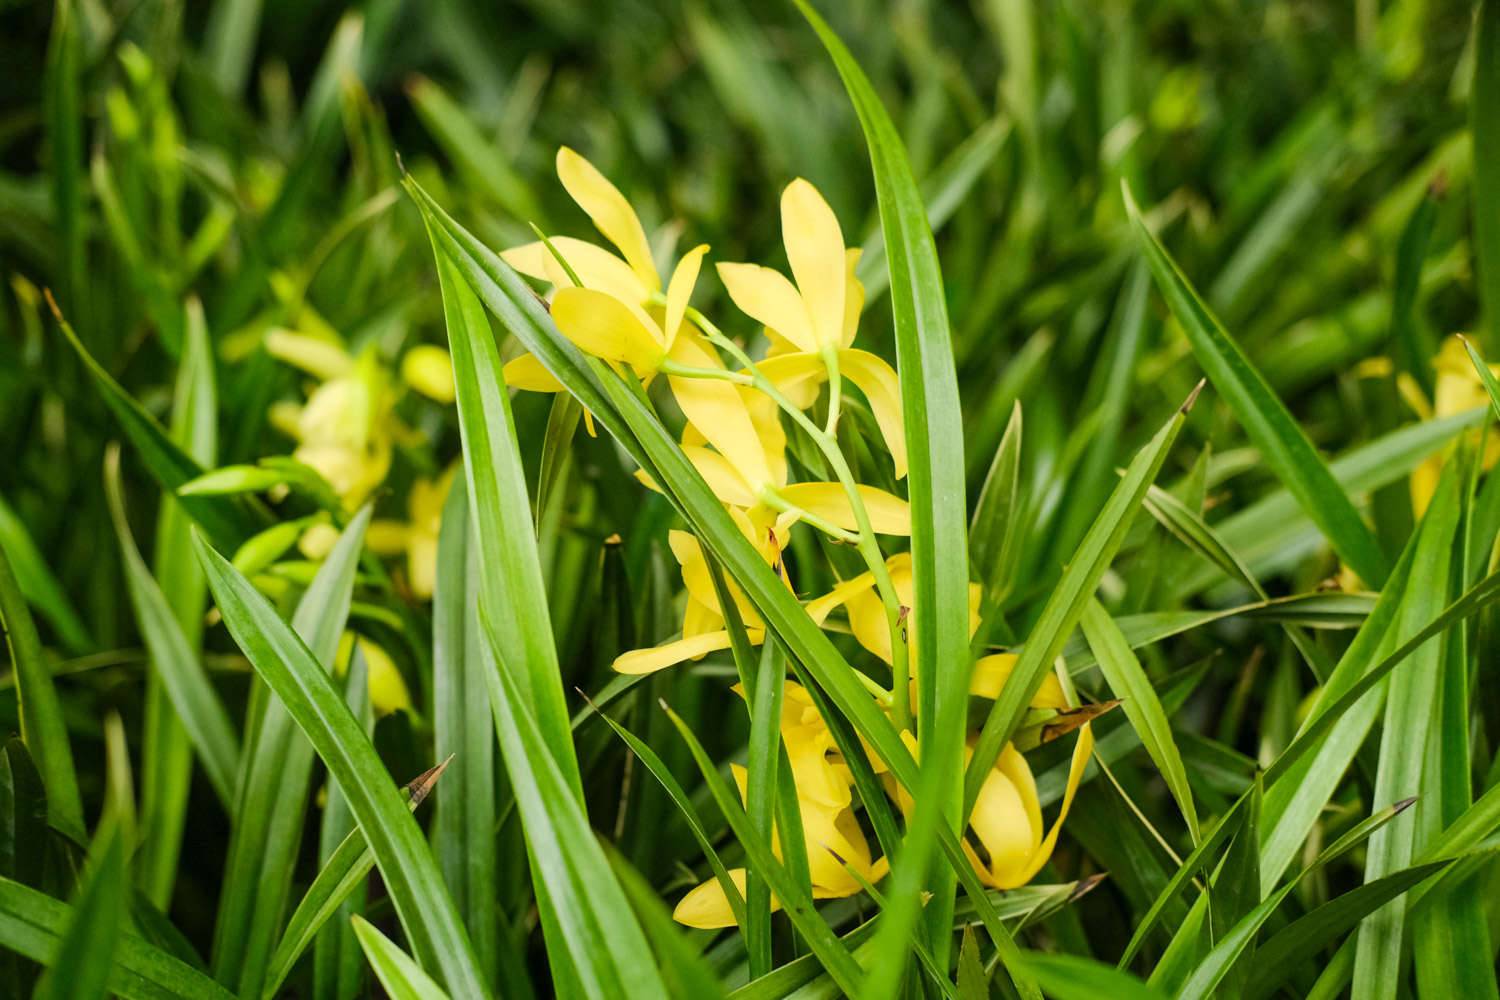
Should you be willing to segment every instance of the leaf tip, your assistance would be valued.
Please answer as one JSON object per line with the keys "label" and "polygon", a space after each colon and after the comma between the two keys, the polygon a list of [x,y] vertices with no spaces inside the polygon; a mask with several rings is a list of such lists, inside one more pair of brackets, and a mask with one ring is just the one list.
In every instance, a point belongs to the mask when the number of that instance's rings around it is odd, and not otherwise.
{"label": "leaf tip", "polygon": [[1185,415],[1191,412],[1200,394],[1206,383],[1206,379],[1200,378],[1200,379],[1181,406],[1179,411]]}
{"label": "leaf tip", "polygon": [[1407,810],[1418,801],[1418,796],[1410,796],[1394,803],[1391,807],[1393,816],[1398,815]]}

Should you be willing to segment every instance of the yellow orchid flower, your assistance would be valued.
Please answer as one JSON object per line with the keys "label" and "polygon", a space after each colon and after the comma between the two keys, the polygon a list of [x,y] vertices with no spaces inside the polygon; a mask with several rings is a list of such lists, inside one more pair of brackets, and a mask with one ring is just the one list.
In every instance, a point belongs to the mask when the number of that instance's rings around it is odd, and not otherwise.
{"label": "yellow orchid flower", "polygon": [[[1433,361],[1435,379],[1433,400],[1429,403],[1414,379],[1406,372],[1398,376],[1397,386],[1408,403],[1422,419],[1443,418],[1490,405],[1488,393],[1459,336],[1455,335],[1445,339]],[[1420,517],[1430,502],[1440,480],[1445,458],[1444,453],[1435,453],[1420,464],[1411,474],[1410,483],[1414,513]],[[1483,467],[1488,471],[1500,458],[1500,440],[1489,439],[1483,459]],[[1500,376],[1500,365],[1490,365],[1491,373]],[[1471,431],[1472,440],[1479,440],[1480,430]]]}
{"label": "yellow orchid flower", "polygon": [[[708,653],[729,648],[730,642],[723,613],[707,562],[697,538],[684,531],[669,531],[669,546],[680,567],[687,595],[681,638],[653,647],[629,651],[619,656],[612,666],[617,672],[628,674],[651,673],[690,659],[699,659]],[[786,581],[780,554],[788,541],[785,519],[756,523],[743,512],[731,509],[730,513],[744,534]],[[725,580],[752,644],[760,644],[764,638],[764,623],[752,604],[733,580]]]}
{"label": "yellow orchid flower", "polygon": [[386,715],[411,708],[410,696],[401,673],[388,653],[376,643],[347,630],[341,638],[336,658],[340,678],[347,672],[356,641],[366,664],[368,698],[377,715]]}
{"label": "yellow orchid flower", "polygon": [[[851,631],[860,644],[888,664],[893,663],[890,633],[884,607],[876,588],[873,573],[866,572],[838,584],[828,593],[807,603],[806,611],[821,626],[835,609],[843,607],[848,617]],[[886,559],[886,567],[899,602],[906,608],[912,607],[914,591],[911,557],[909,553],[900,553]],[[970,583],[968,596],[971,634],[978,628],[982,592],[979,584]],[[908,643],[911,648],[914,623],[909,616],[906,627]]]}
{"label": "yellow orchid flower", "polygon": [[406,554],[408,584],[412,595],[422,600],[430,599],[434,593],[438,540],[444,507],[459,466],[456,462],[434,480],[419,479],[413,483],[407,498],[408,519],[404,522],[390,519],[376,519],[369,525],[366,541],[370,549],[381,556]]}
{"label": "yellow orchid flower", "polygon": [[451,358],[447,350],[439,346],[422,344],[410,348],[403,357],[401,365],[402,380],[410,387],[421,394],[439,403],[450,404],[454,402],[456,394]]}
{"label": "yellow orchid flower", "polygon": [[847,248],[836,216],[812,183],[800,178],[787,185],[781,200],[783,239],[795,284],[778,270],[748,263],[718,263],[717,272],[737,307],[764,326],[773,347],[757,368],[800,408],[811,406],[822,382],[846,378],[864,393],[891,454],[897,479],[906,475],[907,461],[898,379],[893,369],[879,356],[852,347],[864,301],[864,290],[854,273],[861,251]]}
{"label": "yellow orchid flower", "polygon": [[[846,532],[856,531],[859,525],[844,486],[833,482],[787,483],[786,437],[775,401],[752,387],[720,379],[668,374],[669,385],[688,422],[683,438],[683,451],[717,497],[730,508],[747,512],[755,520],[763,509],[786,513]],[[856,488],[876,534],[909,535],[911,514],[905,500],[877,488],[860,484]],[[696,332],[686,331],[675,342],[671,358],[688,369],[723,371],[723,362]],[[644,475],[641,481],[656,488]]]}
{"label": "yellow orchid flower", "polygon": [[[557,173],[565,189],[620,255],[583,240],[561,236],[550,238],[551,247],[540,241],[503,251],[502,258],[519,272],[554,285],[551,313],[560,331],[585,352],[609,361],[628,365],[643,379],[650,378],[670,356],[708,246],[700,244],[681,258],[668,282],[664,305],[657,300],[662,286],[640,219],[621,192],[584,157],[565,146],[557,154]],[[503,371],[508,384],[521,389],[555,392],[563,388],[533,356],[525,355],[508,363]],[[576,285],[568,270],[579,278]]]}
{"label": "yellow orchid flower", "polygon": [[[845,862],[870,884],[879,881],[887,871],[886,859],[872,860],[869,844],[853,812],[852,777],[846,765],[839,759],[833,738],[807,692],[798,683],[785,682],[780,728],[796,788],[814,898],[824,899],[851,896],[862,890],[861,882],[845,868]],[[722,886],[716,878],[710,878],[686,894],[674,910],[674,920],[694,928],[712,929],[734,926],[735,920]],[[749,778],[743,766],[730,765],[743,800]],[[742,895],[745,890],[745,870],[741,867],[728,872]],[[773,826],[772,848],[778,859],[781,855],[779,836]],[[773,898],[772,909],[779,909],[781,903]],[[736,684],[734,691],[744,697],[743,689]]]}
{"label": "yellow orchid flower", "polygon": [[266,338],[268,352],[322,380],[303,406],[287,405],[273,409],[273,422],[299,441],[292,457],[319,472],[348,509],[355,509],[384,480],[390,468],[394,437],[393,396],[388,386],[388,376],[373,353],[367,351],[353,360],[340,344],[287,331],[273,331]]}

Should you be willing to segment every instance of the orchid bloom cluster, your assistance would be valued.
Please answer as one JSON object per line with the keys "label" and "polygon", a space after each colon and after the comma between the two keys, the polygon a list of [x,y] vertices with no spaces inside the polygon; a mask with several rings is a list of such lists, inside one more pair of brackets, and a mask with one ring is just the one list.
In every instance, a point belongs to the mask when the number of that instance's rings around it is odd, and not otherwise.
{"label": "orchid bloom cluster", "polygon": [[[798,523],[857,546],[869,569],[804,604],[820,627],[841,611],[856,642],[890,667],[897,684],[891,692],[861,672],[859,678],[917,751],[906,708],[915,696],[909,612],[914,598],[910,555],[883,556],[874,537],[910,535],[910,511],[904,499],[853,480],[834,438],[846,382],[861,392],[885,442],[896,480],[906,475],[905,435],[897,374],[880,356],[854,347],[865,291],[855,272],[860,251],[847,248],[836,216],[814,186],[801,178],[788,185],[781,198],[781,224],[791,275],[751,263],[719,263],[715,269],[733,304],[761,327],[768,348],[756,362],[689,303],[708,248],[699,244],[680,257],[664,283],[639,217],[619,190],[582,156],[564,147],[556,159],[561,184],[614,249],[559,235],[507,250],[502,258],[519,272],[550,286],[551,315],[561,333],[584,351],[647,385],[661,375],[685,419],[681,448],[745,536],[794,593],[783,553]],[[787,681],[780,729],[795,783],[815,897],[848,897],[884,876],[887,862],[874,856],[857,817],[852,775],[808,691]],[[1052,828],[1045,832],[1035,781],[1021,753],[1008,744],[981,788],[964,847],[978,876],[993,888],[1023,886],[1047,862],[1093,746],[1087,724],[1081,727],[1063,803]],[[672,530],[668,545],[681,570],[686,597],[680,636],[656,646],[623,653],[614,664],[620,673],[647,674],[730,647],[724,609],[699,538]],[[839,482],[790,482],[784,415],[826,447]],[[712,878],[685,895],[673,915],[679,922],[704,929],[731,926],[735,921],[723,884]],[[503,374],[513,388],[554,393],[564,389],[536,359],[525,354],[507,363]],[[971,694],[994,700],[1015,659],[1000,653],[976,663]],[[766,626],[755,607],[730,579],[726,588],[753,644],[765,641]],[[1055,679],[1033,700],[1033,709],[1065,711],[1068,703]],[[807,413],[827,391],[826,420],[820,428]],[[912,804],[874,759],[899,808]],[[978,627],[978,584],[971,585],[971,627]],[[730,879],[743,892],[745,870],[735,869]],[[737,766],[733,771],[743,796],[747,774]],[[646,487],[660,488],[642,473]]]}

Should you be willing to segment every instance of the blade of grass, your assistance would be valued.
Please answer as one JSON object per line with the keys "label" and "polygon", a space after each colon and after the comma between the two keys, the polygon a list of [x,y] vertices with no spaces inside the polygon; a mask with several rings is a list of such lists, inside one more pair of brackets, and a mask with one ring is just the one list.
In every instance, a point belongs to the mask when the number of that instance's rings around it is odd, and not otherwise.
{"label": "blade of grass", "polygon": [[[501,937],[509,938],[509,929],[500,926],[497,856],[494,846],[496,775],[494,757],[495,734],[489,709],[477,609],[469,598],[481,585],[465,483],[455,481],[445,504],[438,542],[436,586],[433,601],[433,669],[435,753],[441,760],[453,756],[452,794],[441,795],[435,806],[432,838],[447,884],[474,942],[481,970],[489,982],[496,982],[501,963]],[[510,967],[505,978],[521,989],[526,978],[519,968]]]}
{"label": "blade of grass", "polygon": [[102,821],[93,843],[89,865],[84,873],[80,889],[70,908],[66,925],[54,952],[47,960],[48,970],[37,985],[33,1000],[92,1000],[105,997],[125,921],[128,878],[126,873],[124,835],[116,818],[109,816]]}
{"label": "blade of grass", "polygon": [[[891,906],[884,913],[870,985],[873,996],[893,996],[905,966],[905,943],[913,923],[925,913],[928,946],[938,967],[946,970],[952,945],[951,923],[955,888],[952,873],[932,866],[936,823],[958,832],[963,827],[963,734],[971,666],[967,614],[968,568],[962,417],[946,298],[931,226],[900,135],[865,74],[841,40],[805,0],[797,5],[821,40],[840,75],[861,125],[869,152],[887,258],[899,380],[909,463],[908,491],[912,522],[911,547],[913,577],[911,662],[927,665],[918,675],[918,732],[922,747],[919,810],[892,873]],[[905,699],[906,676],[893,679]],[[924,909],[920,904],[924,887],[931,892]]]}
{"label": "blade of grass", "polygon": [[[118,938],[108,983],[109,990],[128,1000],[161,1000],[165,997],[177,997],[186,1000],[232,1000],[233,995],[204,974],[176,958],[150,945],[127,929]],[[38,962],[46,963],[52,959],[72,918],[72,911],[69,906],[15,881],[0,877],[0,944]]]}
{"label": "blade of grass", "polygon": [[1476,281],[1482,306],[1489,353],[1500,354],[1500,1],[1481,0],[1475,19],[1474,74],[1471,88],[1470,126],[1473,137],[1473,165],[1475,250],[1478,263]]}
{"label": "blade of grass", "polygon": [[232,721],[208,678],[179,621],[136,546],[126,516],[119,474],[119,452],[117,447],[107,452],[104,477],[105,493],[121,551],[127,585],[137,621],[148,650],[150,665],[159,677],[217,795],[227,811],[234,807],[236,774],[240,750]]}
{"label": "blade of grass", "polygon": [[653,945],[670,996],[712,999],[725,996],[724,989],[719,979],[703,957],[693,950],[678,927],[671,920],[654,888],[614,850],[607,848],[607,855],[613,869]]}
{"label": "blade of grass", "polygon": [[[364,911],[367,898],[365,874],[373,867],[373,857],[363,839],[348,800],[335,780],[329,779],[325,786],[326,798],[319,827],[319,873],[293,914],[270,961],[271,969],[264,995],[271,997],[291,968],[277,974],[297,918],[339,854],[339,849],[354,836],[364,850],[359,860],[360,875],[339,886],[338,915],[332,926],[319,929],[313,943],[313,994],[318,997],[347,998],[358,994],[364,974],[364,961],[349,920]],[[374,733],[374,711],[369,696],[367,659],[357,643],[351,653],[343,684],[345,703],[368,736]],[[307,943],[302,941],[291,958],[293,962]]]}
{"label": "blade of grass", "polygon": [[448,995],[403,951],[371,924],[356,914],[352,919],[354,933],[373,971],[391,1000],[447,1000]]}
{"label": "blade of grass", "polygon": [[1159,287],[1182,326],[1199,362],[1273,470],[1348,566],[1374,587],[1383,583],[1389,570],[1378,542],[1303,431],[1241,349],[1219,323],[1176,264],[1147,227],[1127,187],[1122,189],[1128,212]]}
{"label": "blade of grass", "polygon": [[[344,791],[372,849],[396,911],[416,951],[460,996],[488,996],[469,944],[430,850],[371,744],[315,656],[272,607],[229,563],[196,534],[195,544],[206,569],[211,590],[230,631],[263,680],[274,691]],[[364,526],[361,522],[348,530],[358,535]]]}
{"label": "blade of grass", "polygon": [[[284,933],[271,960],[262,995],[266,1000],[276,996],[299,958],[325,924],[363,884],[375,864],[375,857],[360,829],[356,825],[330,854],[289,919]],[[408,808],[414,811],[431,792],[449,763],[444,762],[420,775],[405,787]]]}
{"label": "blade of grass", "polygon": [[[781,744],[780,730],[786,669],[786,663],[778,644],[773,641],[763,644],[751,715],[746,803],[749,824],[763,843],[772,843]],[[751,870],[747,870],[746,893],[747,920],[744,925],[751,979],[759,978],[770,971],[773,964],[771,930],[771,898],[769,886]]]}
{"label": "blade of grass", "polygon": [[15,675],[21,737],[36,764],[46,790],[49,820],[55,826],[79,842],[84,840],[83,814],[70,745],[60,703],[50,670],[43,657],[40,638],[5,551],[0,547],[0,623],[4,629],[13,670]]}
{"label": "blade of grass", "polygon": [[0,495],[0,547],[4,548],[22,593],[40,615],[50,624],[62,646],[71,654],[81,655],[97,646],[80,616],[45,560],[22,520],[10,505]]}
{"label": "blade of grass", "polygon": [[1081,617],[1080,624],[1111,690],[1121,701],[1122,708],[1148,754],[1156,765],[1185,818],[1193,844],[1197,843],[1201,837],[1195,805],[1180,754],[1172,735],[1170,723],[1150,681],[1115,621],[1096,599],[1090,598]]}
{"label": "blade of grass", "polygon": [[[237,786],[237,801],[214,940],[213,967],[217,979],[236,984],[241,993],[257,994],[284,910],[299,847],[311,782],[314,751],[283,702],[264,686],[254,690],[246,728],[248,734]],[[331,551],[293,613],[292,626],[325,672],[330,672],[346,624],[369,511],[357,514]]]}

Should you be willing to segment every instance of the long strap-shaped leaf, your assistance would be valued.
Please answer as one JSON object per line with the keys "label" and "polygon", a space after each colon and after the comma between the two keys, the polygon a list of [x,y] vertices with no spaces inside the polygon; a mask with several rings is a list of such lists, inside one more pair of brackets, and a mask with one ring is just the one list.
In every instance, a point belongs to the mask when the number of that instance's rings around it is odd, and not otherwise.
{"label": "long strap-shaped leaf", "polygon": [[[884,916],[872,983],[877,996],[891,992],[905,960],[901,946],[921,908],[921,891],[937,840],[927,826],[940,821],[960,830],[962,755],[970,670],[967,592],[968,582],[967,528],[962,419],[944,287],[928,216],[900,136],[870,82],[841,40],[805,0],[798,0],[799,8],[820,37],[842,79],[861,125],[869,152],[887,256],[901,397],[909,463],[909,498],[912,521],[913,607],[913,663],[917,664],[919,725],[924,776],[922,807],[908,834]],[[945,968],[950,947],[954,884],[951,873],[934,874],[933,895],[927,904],[933,959]]]}
{"label": "long strap-shaped leaf", "polygon": [[[258,684],[251,698],[225,882],[215,934],[213,969],[219,980],[232,983],[245,995],[258,994],[284,910],[300,842],[314,759],[313,747],[300,733],[285,704]],[[292,615],[292,630],[301,638],[325,672],[330,670],[348,617],[355,575],[370,514],[368,508],[355,517],[326,558]]]}
{"label": "long strap-shaped leaf", "polygon": [[1226,401],[1270,466],[1346,563],[1370,585],[1378,587],[1386,578],[1389,566],[1379,544],[1308,438],[1249,358],[1226,331],[1146,225],[1127,187],[1123,192],[1129,214],[1158,285],[1185,332],[1199,363]]}
{"label": "long strap-shaped leaf", "polygon": [[194,536],[199,557],[203,561],[214,598],[229,629],[259,675],[283,703],[345,793],[371,847],[403,927],[425,965],[440,972],[451,992],[462,997],[488,997],[489,991],[480,974],[468,940],[425,839],[371,743],[316,658],[261,594],[200,536]]}
{"label": "long strap-shaped leaf", "polygon": [[[174,997],[189,1000],[233,1000],[233,995],[207,976],[176,958],[154,947],[128,930],[119,936],[109,977],[109,989],[127,1000],[169,1000]],[[52,960],[71,914],[69,906],[17,882],[0,876],[0,946],[17,952],[37,962],[45,963]]]}
{"label": "long strap-shaped leaf", "polygon": [[453,367],[465,471],[479,565],[479,607],[494,628],[500,667],[513,674],[534,715],[548,749],[581,803],[582,786],[569,729],[567,711],[521,459],[497,345],[481,304],[447,255],[436,256]]}

